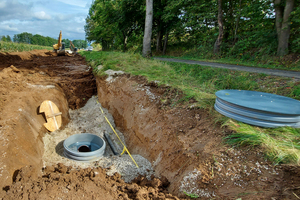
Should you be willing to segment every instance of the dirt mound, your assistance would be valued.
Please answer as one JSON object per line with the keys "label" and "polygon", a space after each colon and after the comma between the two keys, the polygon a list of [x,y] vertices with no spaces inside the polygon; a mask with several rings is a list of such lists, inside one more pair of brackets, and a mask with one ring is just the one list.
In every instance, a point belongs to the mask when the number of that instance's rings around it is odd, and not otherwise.
{"label": "dirt mound", "polygon": [[4,188],[8,191],[2,200],[19,199],[97,199],[101,200],[130,199],[142,200],[147,199],[174,199],[178,199],[167,192],[168,181],[164,178],[160,180],[160,179],[154,177],[153,176],[151,182],[143,177],[136,178],[133,184],[125,183],[121,178],[120,174],[115,174],[112,176],[106,176],[106,169],[101,168],[76,170],[58,163],[58,165],[46,167],[43,171],[41,176],[33,172],[32,166],[25,167],[19,170],[15,175],[15,182],[11,186]]}
{"label": "dirt mound", "polygon": [[67,56],[56,56],[51,52],[43,50],[37,50],[29,52],[21,52],[6,54],[0,54],[0,58],[2,62],[0,64],[0,70],[9,67],[13,65],[20,71],[24,71],[25,75],[30,79],[30,74],[40,74],[40,80],[38,84],[43,84],[47,83],[56,84],[62,88],[67,97],[68,102],[71,109],[76,109],[83,106],[92,95],[96,93],[96,88],[95,79],[92,73],[91,68],[87,66],[84,58],[78,55],[75,55],[71,57]]}
{"label": "dirt mound", "polygon": [[26,52],[28,51],[23,52],[19,52],[3,53],[0,52],[0,55],[1,65],[9,64],[13,64],[15,60],[16,61],[25,60],[30,60],[36,57],[42,57],[51,56],[55,56],[48,50],[33,50],[33,51]]}
{"label": "dirt mound", "polygon": [[28,51],[20,52],[15,52],[7,53],[6,55],[16,56],[20,57],[21,60],[29,60],[33,58],[34,57],[42,56],[44,57],[49,55],[47,54],[49,51],[50,50],[34,50],[27,52]]}

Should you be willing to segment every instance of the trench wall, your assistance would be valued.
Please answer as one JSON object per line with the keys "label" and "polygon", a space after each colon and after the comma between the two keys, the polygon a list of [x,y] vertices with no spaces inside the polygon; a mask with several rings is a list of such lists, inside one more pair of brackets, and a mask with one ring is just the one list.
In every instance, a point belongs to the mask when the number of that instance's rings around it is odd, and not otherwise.
{"label": "trench wall", "polygon": [[46,122],[43,114],[39,114],[39,105],[45,100],[51,100],[56,104],[62,113],[62,126],[65,126],[69,122],[68,105],[65,95],[62,90],[58,87],[49,89],[33,88],[28,88],[24,89],[18,93],[15,99],[11,99],[2,112],[4,115],[1,116],[0,124],[4,124],[0,126],[1,142],[0,150],[2,155],[0,171],[0,187],[4,188],[12,183],[19,169],[25,166],[31,165],[34,170],[31,174],[39,175],[43,166],[42,159],[44,148],[42,138],[47,131],[47,129],[42,125]]}
{"label": "trench wall", "polygon": [[[169,191],[176,194],[179,193],[178,188],[183,177],[188,171],[192,171],[194,166],[191,164],[189,155],[185,153],[189,145],[181,140],[176,131],[181,131],[177,124],[187,127],[191,127],[194,125],[189,125],[181,124],[182,118],[173,110],[166,111],[159,108],[159,103],[160,99],[158,95],[151,92],[150,86],[144,86],[138,83],[133,79],[126,75],[122,75],[107,82],[104,78],[97,78],[97,85],[99,102],[113,115],[116,125],[123,133],[126,139],[126,143],[132,154],[139,154],[146,158],[152,163],[156,176],[160,177],[165,176],[170,182]],[[188,131],[192,134],[198,130],[192,129]]]}

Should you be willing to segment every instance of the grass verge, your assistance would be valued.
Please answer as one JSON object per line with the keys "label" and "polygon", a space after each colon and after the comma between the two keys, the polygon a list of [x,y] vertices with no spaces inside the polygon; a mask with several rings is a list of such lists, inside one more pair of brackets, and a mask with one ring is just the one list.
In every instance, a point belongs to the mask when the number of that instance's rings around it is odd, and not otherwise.
{"label": "grass verge", "polygon": [[27,51],[36,50],[40,50],[44,49],[51,50],[54,48],[46,46],[33,45],[20,43],[8,42],[0,41],[0,52],[18,52]]}
{"label": "grass verge", "polygon": [[281,57],[273,56],[265,54],[259,55],[245,54],[241,54],[229,56],[218,56],[212,53],[211,54],[212,50],[204,52],[197,49],[187,49],[183,47],[170,47],[167,53],[167,55],[163,56],[159,53],[154,53],[154,55],[160,57],[173,58],[177,58],[181,59],[201,61],[208,62],[213,62],[227,64],[237,65],[262,68],[277,69],[295,71],[300,71],[300,55],[292,54]]}
{"label": "grass verge", "polygon": [[274,129],[270,129],[257,127],[246,124],[239,122],[234,122],[230,120],[227,123],[232,130],[236,131],[230,135],[226,137],[228,143],[233,145],[242,146],[259,146],[263,148],[267,157],[276,163],[295,163],[300,164],[300,129],[297,129],[289,127],[282,127]]}
{"label": "grass verge", "polygon": [[[235,133],[225,138],[229,144],[239,146],[243,145],[258,146],[264,149],[267,157],[276,163],[293,163],[300,164],[300,140],[297,139],[300,135],[299,129],[289,128],[266,129],[248,125],[231,120],[214,111],[213,106],[215,99],[214,93],[219,90],[226,89],[231,89],[252,90],[271,93],[286,96],[300,100],[300,82],[289,78],[274,77],[262,74],[235,71],[226,69],[220,69],[196,65],[192,65],[176,63],[170,63],[153,60],[144,59],[141,55],[137,54],[114,52],[80,52],[93,67],[95,73],[101,75],[104,71],[109,69],[116,70],[121,70],[134,75],[141,75],[146,77],[150,81],[158,81],[158,85],[167,85],[181,90],[185,93],[184,101],[193,98],[197,101],[196,105],[200,107],[209,109],[217,121],[229,126]],[[99,64],[103,66],[100,71],[98,68]]]}

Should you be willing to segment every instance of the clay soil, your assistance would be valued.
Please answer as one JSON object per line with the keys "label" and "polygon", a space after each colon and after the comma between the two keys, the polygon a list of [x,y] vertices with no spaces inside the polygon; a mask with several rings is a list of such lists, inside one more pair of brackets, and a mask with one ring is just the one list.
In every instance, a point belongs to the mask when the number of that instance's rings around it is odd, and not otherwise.
{"label": "clay soil", "polygon": [[[260,149],[249,148],[245,149],[235,149],[224,144],[223,137],[230,134],[229,130],[214,123],[207,110],[199,109],[192,106],[192,101],[187,104],[178,104],[174,107],[173,102],[181,96],[180,92],[168,87],[159,87],[156,83],[148,82],[145,78],[126,74],[113,76],[113,80],[104,77],[96,79],[87,65],[84,58],[78,55],[72,56],[58,56],[50,52],[44,51],[35,51],[28,53],[0,54],[0,153],[0,184],[1,190],[0,197],[4,199],[187,199],[194,193],[200,199],[300,199],[300,170],[298,166],[286,165],[280,165],[276,166],[264,159]],[[153,177],[150,181],[143,177],[138,177],[131,183],[125,183],[120,175],[106,176],[107,169],[97,168],[75,169],[59,164],[52,166],[43,167],[41,161],[43,150],[42,137],[48,132],[43,126],[45,119],[43,115],[38,112],[39,105],[45,100],[50,100],[56,103],[63,114],[63,129],[69,121],[68,108],[77,109],[83,106],[90,97],[97,94],[102,107],[107,108],[114,118],[117,126],[124,134],[129,150],[146,158],[152,163],[157,178]]]}
{"label": "clay soil", "polygon": [[178,199],[167,192],[168,181],[164,179],[160,180],[154,177],[149,181],[143,177],[139,177],[130,184],[124,182],[119,174],[110,177],[106,175],[106,169],[97,168],[91,169],[73,169],[60,164],[44,168],[42,164],[43,147],[42,138],[47,131],[43,126],[45,118],[39,111],[39,105],[45,100],[52,100],[62,112],[63,129],[69,121],[68,108],[77,109],[85,105],[89,98],[97,94],[96,83],[91,68],[86,65],[85,59],[78,55],[72,56],[59,56],[49,51],[33,51],[28,52],[6,54],[0,53],[0,132],[1,149],[0,168],[0,198],[7,199],[121,199]]}

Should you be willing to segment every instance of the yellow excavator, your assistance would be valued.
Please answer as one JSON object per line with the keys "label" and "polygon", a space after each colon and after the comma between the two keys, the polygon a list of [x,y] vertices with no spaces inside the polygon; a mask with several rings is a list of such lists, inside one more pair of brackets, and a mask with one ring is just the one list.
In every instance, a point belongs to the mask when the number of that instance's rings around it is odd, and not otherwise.
{"label": "yellow excavator", "polygon": [[53,51],[57,53],[58,56],[63,55],[64,57],[65,53],[65,44],[66,43],[62,42],[62,33],[61,30],[58,38],[58,43],[53,45]]}
{"label": "yellow excavator", "polygon": [[70,49],[74,55],[75,54],[76,54],[78,49],[76,48],[72,42],[73,41],[69,41],[70,43]]}

